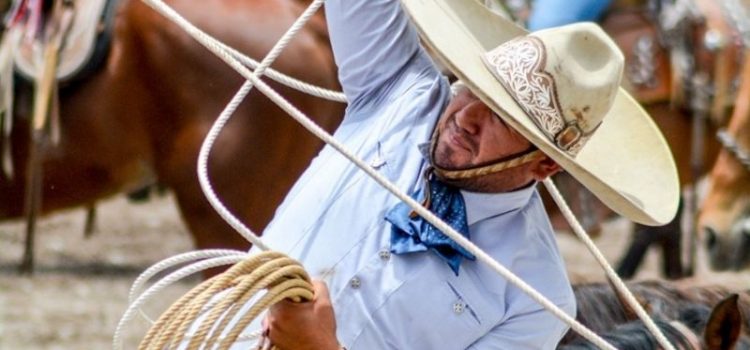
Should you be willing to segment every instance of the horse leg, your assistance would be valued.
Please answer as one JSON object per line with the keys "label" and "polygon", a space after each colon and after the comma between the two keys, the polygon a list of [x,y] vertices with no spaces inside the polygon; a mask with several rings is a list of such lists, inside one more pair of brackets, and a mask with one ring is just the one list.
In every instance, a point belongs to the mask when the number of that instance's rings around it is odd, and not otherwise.
{"label": "horse leg", "polygon": [[662,249],[662,269],[664,276],[668,279],[678,279],[686,276],[686,271],[683,266],[681,257],[682,249],[682,238],[683,234],[681,225],[681,221],[683,210],[684,201],[681,196],[677,213],[672,221],[666,225],[654,228],[654,233],[661,236],[660,244]]}
{"label": "horse leg", "polygon": [[84,237],[89,238],[93,235],[96,229],[96,221],[97,211],[96,202],[93,202],[86,206],[86,216],[84,226]]}
{"label": "horse leg", "polygon": [[647,227],[635,223],[631,242],[626,253],[619,263],[616,270],[617,274],[624,279],[628,279],[634,276],[642,261],[648,248],[654,240],[655,235],[648,231]]}
{"label": "horse leg", "polygon": [[663,271],[666,278],[670,279],[674,279],[682,277],[684,273],[681,260],[681,239],[682,235],[681,224],[680,226],[683,207],[683,201],[681,198],[677,213],[672,221],[666,225],[657,227],[634,224],[633,237],[628,250],[618,265],[617,272],[622,278],[632,278],[638,269],[650,245],[657,242],[661,245],[663,254]]}
{"label": "horse leg", "polygon": [[662,270],[666,279],[678,279],[684,277],[685,273],[681,261],[681,248],[680,235],[676,234],[670,234],[661,241],[662,251]]}

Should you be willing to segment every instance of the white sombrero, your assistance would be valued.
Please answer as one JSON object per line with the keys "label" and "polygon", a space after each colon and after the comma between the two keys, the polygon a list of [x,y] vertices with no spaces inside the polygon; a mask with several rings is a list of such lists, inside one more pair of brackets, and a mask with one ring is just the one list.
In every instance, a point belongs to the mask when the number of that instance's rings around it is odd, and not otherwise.
{"label": "white sombrero", "polygon": [[424,41],[453,73],[504,120],[559,164],[613,210],[634,221],[649,225],[661,225],[671,221],[677,210],[679,186],[674,160],[660,131],[640,105],[619,86],[623,63],[622,55],[614,43],[597,25],[589,23],[577,24],[530,33],[490,11],[475,0],[402,0],[403,6],[417,27]]}

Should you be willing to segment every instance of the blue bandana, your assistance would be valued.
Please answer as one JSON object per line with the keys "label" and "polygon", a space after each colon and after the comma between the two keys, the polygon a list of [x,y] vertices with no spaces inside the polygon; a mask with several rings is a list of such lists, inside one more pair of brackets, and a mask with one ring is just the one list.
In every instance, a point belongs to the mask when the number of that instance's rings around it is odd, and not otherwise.
{"label": "blue bandana", "polygon": [[[392,223],[391,240],[391,253],[401,254],[431,250],[447,262],[457,276],[461,259],[475,260],[474,256],[416,213],[405,203],[401,202],[386,214],[385,219]],[[428,182],[429,197],[425,198],[423,188],[410,196],[418,201],[422,200],[426,207],[458,232],[468,239],[469,233],[464,200],[459,190],[438,180],[432,175]]]}

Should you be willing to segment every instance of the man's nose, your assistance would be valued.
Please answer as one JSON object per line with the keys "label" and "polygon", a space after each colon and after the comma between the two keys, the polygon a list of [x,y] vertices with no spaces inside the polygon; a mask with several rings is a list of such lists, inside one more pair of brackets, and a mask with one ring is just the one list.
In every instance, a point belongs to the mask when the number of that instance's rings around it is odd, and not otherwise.
{"label": "man's nose", "polygon": [[481,130],[483,125],[490,114],[487,107],[480,101],[475,101],[462,108],[456,115],[456,124],[462,129],[469,134],[474,135],[478,134]]}

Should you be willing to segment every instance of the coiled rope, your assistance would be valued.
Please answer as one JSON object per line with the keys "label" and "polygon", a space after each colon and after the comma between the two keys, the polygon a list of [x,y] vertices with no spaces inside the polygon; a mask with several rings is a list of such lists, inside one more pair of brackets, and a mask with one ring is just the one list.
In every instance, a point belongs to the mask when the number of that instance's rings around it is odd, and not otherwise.
{"label": "coiled rope", "polygon": [[[261,240],[228,211],[214,193],[207,176],[206,165],[211,146],[221,130],[248,92],[255,86],[262,92],[302,125],[354,163],[385,188],[407,204],[420,215],[503,277],[515,285],[582,336],[597,346],[604,349],[615,349],[613,346],[571,317],[518,277],[414,200],[402,192],[370,166],[357,157],[329,134],[318,126],[259,79],[270,64],[278,55],[291,37],[322,3],[324,0],[314,0],[305,12],[257,67],[254,73],[249,71],[238,59],[226,50],[225,46],[192,25],[160,0],[142,0],[157,11],[177,24],[248,80],[241,88],[222,112],[207,135],[200,153],[198,170],[201,186],[212,205],[223,218],[236,230],[257,247],[265,251],[270,250]],[[247,258],[238,252],[238,256],[219,258],[211,258],[181,269],[161,280],[139,297],[128,309],[122,319],[115,334],[114,347],[120,349],[119,335],[122,326],[153,292],[175,281],[174,278],[187,273],[186,269],[205,268],[219,265],[229,260]],[[612,269],[592,242],[589,249],[598,253],[597,261],[604,266],[609,277],[618,282],[626,299],[636,311],[665,349],[674,350],[615,273],[610,274]],[[570,222],[572,227],[580,229],[580,236],[587,236],[558,193],[556,200]],[[180,318],[179,325],[167,328],[186,331],[185,324],[190,324],[187,318]],[[212,331],[209,340],[216,340],[221,332]],[[554,184],[548,179],[544,185],[554,188]],[[223,289],[206,287],[205,292],[209,289],[218,291]],[[188,314],[198,317],[194,310]],[[235,310],[235,306],[230,306],[231,310]],[[194,291],[187,294],[199,293]]]}
{"label": "coiled rope", "polygon": [[[183,296],[168,309],[151,328],[139,346],[138,350],[160,350],[181,344],[185,339],[188,329],[202,313],[206,314],[194,334],[190,337],[187,349],[199,349],[207,345],[212,349],[218,342],[218,349],[228,349],[237,339],[241,333],[262,311],[279,301],[289,299],[298,302],[311,300],[313,296],[312,286],[308,275],[300,264],[278,252],[263,252],[234,265],[229,270],[202,283]],[[236,317],[240,308],[260,291],[265,289],[269,290],[258,299],[248,311]],[[216,303],[208,305],[212,298],[218,293],[232,289]],[[236,321],[232,328],[226,329],[232,319]]]}

